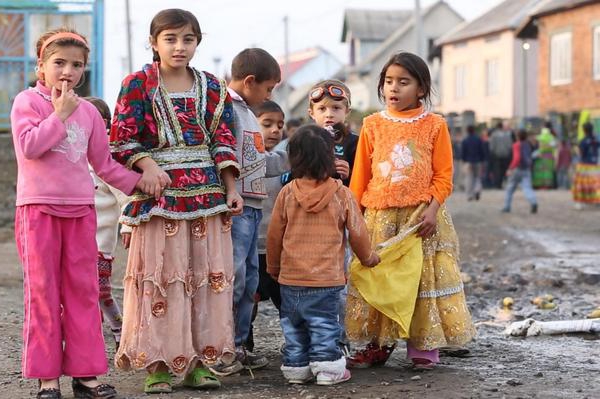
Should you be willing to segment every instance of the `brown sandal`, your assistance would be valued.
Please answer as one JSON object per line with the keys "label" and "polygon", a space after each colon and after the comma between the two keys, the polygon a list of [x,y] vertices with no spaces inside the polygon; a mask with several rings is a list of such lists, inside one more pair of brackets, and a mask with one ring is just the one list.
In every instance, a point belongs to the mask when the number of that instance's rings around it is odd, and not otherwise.
{"label": "brown sandal", "polygon": [[113,399],[117,397],[117,393],[114,387],[108,384],[101,384],[93,388],[86,386],[81,382],[95,379],[95,377],[90,377],[88,378],[73,378],[72,385],[73,392],[76,399]]}

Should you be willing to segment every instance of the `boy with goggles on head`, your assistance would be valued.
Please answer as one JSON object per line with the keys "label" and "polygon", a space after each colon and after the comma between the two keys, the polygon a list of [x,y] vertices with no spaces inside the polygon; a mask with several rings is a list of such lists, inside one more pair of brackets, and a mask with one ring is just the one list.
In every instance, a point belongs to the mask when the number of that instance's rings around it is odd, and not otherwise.
{"label": "boy with goggles on head", "polygon": [[352,134],[350,130],[346,127],[345,120],[350,112],[351,98],[350,92],[347,86],[342,82],[338,80],[325,80],[314,85],[309,92],[309,105],[308,114],[318,126],[322,127],[330,131],[335,141],[336,169],[345,186],[349,185],[350,178],[358,141],[358,136]]}

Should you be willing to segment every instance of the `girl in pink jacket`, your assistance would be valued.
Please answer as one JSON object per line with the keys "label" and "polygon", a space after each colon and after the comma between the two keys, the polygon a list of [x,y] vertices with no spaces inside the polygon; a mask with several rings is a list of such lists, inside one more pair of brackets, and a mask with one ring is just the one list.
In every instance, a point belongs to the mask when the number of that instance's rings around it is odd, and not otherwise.
{"label": "girl in pink jacket", "polygon": [[111,158],[106,137],[105,124],[95,107],[75,94],[74,89],[82,81],[89,50],[86,38],[71,30],[60,29],[45,33],[37,42],[37,72],[39,80],[35,87],[22,91],[15,99],[11,114],[11,125],[18,168],[15,232],[17,245],[24,272],[24,316],[22,369],[24,378],[39,378],[39,391],[36,398],[47,399],[60,398],[59,377],[66,374],[73,377],[72,385],[75,397],[98,398],[115,398],[117,393],[112,386],[99,383],[96,376],[108,372],[98,302],[98,271],[96,265],[96,215],[94,211],[94,185],[88,170],[88,162],[102,179],[126,193],[132,193],[136,187],[156,196],[170,180],[151,167],[145,167],[143,176],[122,166]]}

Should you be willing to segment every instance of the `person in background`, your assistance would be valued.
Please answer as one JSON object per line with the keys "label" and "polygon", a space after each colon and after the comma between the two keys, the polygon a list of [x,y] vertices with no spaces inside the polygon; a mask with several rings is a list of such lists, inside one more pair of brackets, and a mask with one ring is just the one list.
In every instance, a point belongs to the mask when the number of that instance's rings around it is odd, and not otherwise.
{"label": "person in background", "polygon": [[468,201],[479,200],[481,195],[482,185],[481,181],[482,175],[482,167],[486,159],[484,144],[482,140],[477,134],[473,125],[469,125],[467,128],[467,137],[462,141],[461,150],[462,161],[464,162],[466,166],[465,187]]}
{"label": "person in background", "polygon": [[287,121],[285,125],[285,131],[284,129],[283,139],[287,140],[292,137],[294,133],[303,123],[302,119],[300,118],[292,118]]}
{"label": "person in background", "polygon": [[463,134],[461,128],[454,128],[451,134],[451,138],[453,159],[453,182],[454,190],[457,191],[466,190],[465,179],[463,178],[462,151]]}
{"label": "person in background", "polygon": [[503,123],[499,122],[493,131],[489,140],[490,157],[492,170],[493,186],[498,189],[502,189],[503,184],[508,167],[511,162],[513,139],[513,134],[507,122]]}
{"label": "person in background", "polygon": [[572,152],[571,145],[568,138],[563,138],[559,146],[557,157],[556,168],[557,184],[558,188],[569,189],[571,185],[570,178],[570,173],[572,161]]}
{"label": "person in background", "polygon": [[531,171],[533,160],[533,146],[528,139],[528,132],[524,129],[518,130],[518,141],[513,144],[513,151],[512,160],[507,172],[508,182],[506,190],[504,207],[502,209],[503,214],[511,212],[512,197],[518,185],[520,184],[524,194],[530,205],[530,213],[535,214],[538,210],[538,205],[535,193],[532,186],[531,179],[532,172]]}
{"label": "person in background", "polygon": [[586,204],[600,204],[600,167],[598,164],[599,152],[600,144],[594,134],[593,125],[588,122],[583,125],[585,135],[579,144],[579,156],[580,160],[576,167],[572,191],[576,210],[582,210]]}
{"label": "person in background", "polygon": [[556,135],[552,127],[551,122],[546,122],[539,135],[536,136],[536,139],[538,147],[534,154],[532,177],[532,186],[535,188],[541,188],[546,189],[555,187],[555,153],[557,145],[556,140]]}

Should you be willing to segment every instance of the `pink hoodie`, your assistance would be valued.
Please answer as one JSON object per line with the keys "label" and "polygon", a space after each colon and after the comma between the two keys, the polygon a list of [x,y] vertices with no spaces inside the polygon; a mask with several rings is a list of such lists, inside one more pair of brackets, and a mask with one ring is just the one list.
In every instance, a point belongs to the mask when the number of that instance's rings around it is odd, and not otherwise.
{"label": "pink hoodie", "polygon": [[94,183],[89,173],[88,162],[100,178],[127,194],[131,194],[141,175],[126,168],[111,158],[105,124],[95,106],[82,99],[79,105],[70,117],[63,123],[57,116],[51,103],[50,92],[42,83],[38,82],[35,88],[31,88],[18,94],[14,101],[11,113],[11,125],[18,169],[16,206],[31,204],[78,205],[94,204]]}

